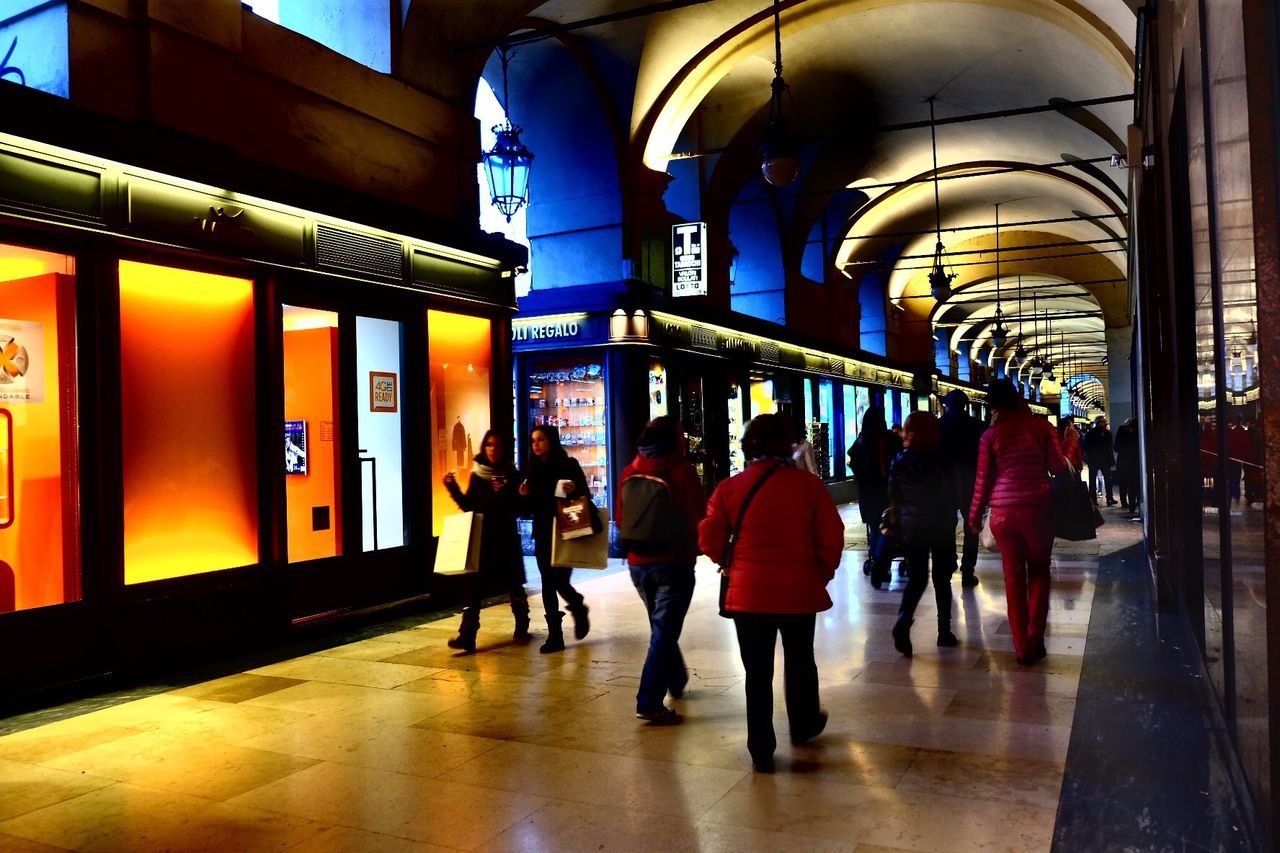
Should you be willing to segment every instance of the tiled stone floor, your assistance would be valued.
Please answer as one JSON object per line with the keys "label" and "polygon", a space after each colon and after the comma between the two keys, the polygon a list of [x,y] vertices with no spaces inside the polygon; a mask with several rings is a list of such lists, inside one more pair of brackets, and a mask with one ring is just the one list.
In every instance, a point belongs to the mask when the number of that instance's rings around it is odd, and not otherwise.
{"label": "tiled stone floor", "polygon": [[648,729],[633,718],[634,691],[647,643],[647,620],[625,573],[576,573],[592,609],[592,635],[555,656],[510,643],[511,613],[501,606],[485,611],[479,653],[460,656],[445,646],[456,620],[444,619],[0,737],[0,851],[82,850],[529,851],[699,850],[716,851],[1037,851],[1050,847],[1089,619],[1097,556],[1137,542],[1138,528],[1110,512],[1101,540],[1056,548],[1047,662],[1031,670],[1014,662],[997,559],[983,554],[979,589],[957,593],[957,649],[935,648],[931,592],[918,613],[913,660],[895,653],[888,636],[901,592],[872,590],[859,569],[864,558],[853,508],[844,565],[831,586],[837,606],[819,617],[817,646],[823,701],[832,716],[826,734],[805,748],[787,747],[779,678],[777,722],[781,738],[776,775],[754,775],[746,753],[741,671],[730,624],[716,616],[714,570],[703,566],[682,643],[692,674],[680,727]]}

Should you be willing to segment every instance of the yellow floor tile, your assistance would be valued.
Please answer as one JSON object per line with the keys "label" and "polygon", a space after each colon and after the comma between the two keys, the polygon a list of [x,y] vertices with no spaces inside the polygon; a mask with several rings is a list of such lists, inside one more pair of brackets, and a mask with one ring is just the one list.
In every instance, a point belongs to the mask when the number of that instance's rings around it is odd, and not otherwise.
{"label": "yellow floor tile", "polygon": [[0,821],[26,814],[66,800],[70,800],[114,783],[111,779],[39,766],[0,760]]}

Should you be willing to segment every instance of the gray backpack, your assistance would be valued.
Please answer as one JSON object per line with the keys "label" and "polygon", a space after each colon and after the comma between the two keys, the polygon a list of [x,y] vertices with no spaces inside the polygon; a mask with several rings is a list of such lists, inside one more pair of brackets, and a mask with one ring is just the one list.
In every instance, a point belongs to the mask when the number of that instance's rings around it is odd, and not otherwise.
{"label": "gray backpack", "polygon": [[624,481],[621,488],[622,516],[619,533],[619,545],[628,552],[646,556],[655,556],[671,550],[682,538],[685,526],[683,517],[676,511],[670,486],[666,480],[655,475],[633,474]]}

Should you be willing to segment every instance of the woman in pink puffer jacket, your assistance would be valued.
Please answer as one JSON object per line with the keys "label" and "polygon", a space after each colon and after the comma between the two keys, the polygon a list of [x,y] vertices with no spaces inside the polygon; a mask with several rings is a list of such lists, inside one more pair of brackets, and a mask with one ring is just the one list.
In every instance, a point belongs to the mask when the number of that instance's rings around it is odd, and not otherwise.
{"label": "woman in pink puffer jacket", "polygon": [[1018,664],[1031,665],[1045,657],[1044,638],[1049,600],[1050,578],[1049,570],[1054,536],[1049,475],[1064,473],[1066,465],[1058,433],[1048,421],[1034,416],[1009,380],[998,380],[989,386],[988,403],[995,412],[991,426],[982,436],[973,498],[968,517],[970,529],[980,533],[986,508],[991,506],[990,524],[1002,557],[1009,617]]}

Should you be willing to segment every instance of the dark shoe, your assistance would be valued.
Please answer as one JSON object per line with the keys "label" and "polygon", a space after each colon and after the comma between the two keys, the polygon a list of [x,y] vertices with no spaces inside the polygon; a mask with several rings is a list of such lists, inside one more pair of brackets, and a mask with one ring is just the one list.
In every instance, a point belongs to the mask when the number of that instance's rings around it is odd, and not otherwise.
{"label": "dark shoe", "polygon": [[827,724],[829,715],[826,709],[820,709],[812,725],[801,732],[791,734],[791,743],[798,746],[812,740],[823,732]]}
{"label": "dark shoe", "polygon": [[668,691],[669,695],[674,699],[681,699],[685,692],[687,685],[687,680],[686,682],[678,685],[669,686]]}
{"label": "dark shoe", "polygon": [[476,644],[476,636],[478,632],[480,620],[478,608],[469,607],[463,610],[459,630],[457,636],[447,641],[447,645],[451,648],[471,653],[475,652]]}
{"label": "dark shoe", "polygon": [[959,639],[948,629],[940,629],[938,633],[937,642],[937,646],[942,647],[955,647],[959,645]]}
{"label": "dark shoe", "polygon": [[863,568],[863,574],[868,576],[871,575],[874,564],[874,559],[869,558],[864,561]]}
{"label": "dark shoe", "polygon": [[912,657],[913,650],[909,634],[911,625],[914,620],[906,620],[900,616],[892,630],[892,635],[895,649],[905,656]]}
{"label": "dark shoe", "polygon": [[1113,499],[1108,499],[1106,502],[1107,507],[1116,506],[1118,502]]}
{"label": "dark shoe", "polygon": [[756,773],[769,774],[774,773],[776,768],[774,759],[772,755],[767,756],[752,757],[753,768]]}
{"label": "dark shoe", "polygon": [[574,624],[574,635],[575,639],[580,640],[584,639],[588,634],[590,629],[590,622],[588,616],[589,608],[583,603],[576,605],[570,605],[568,609],[573,618]]}
{"label": "dark shoe", "polygon": [[448,647],[470,653],[474,653],[476,648],[476,634],[460,633],[458,635],[448,640],[447,643]]}
{"label": "dark shoe", "polygon": [[682,722],[682,717],[678,712],[671,708],[663,706],[659,710],[644,713],[638,712],[635,715],[637,719],[646,721],[648,726],[664,726],[677,725]]}
{"label": "dark shoe", "polygon": [[972,588],[979,585],[980,581],[976,573],[969,573],[962,576],[961,584],[963,588]]}
{"label": "dark shoe", "polygon": [[531,640],[532,636],[530,632],[530,618],[527,610],[525,613],[515,613],[515,625],[513,633],[513,641],[517,643],[527,643]]}
{"label": "dark shoe", "polygon": [[548,628],[548,638],[539,648],[540,653],[545,654],[563,651],[565,647],[562,629],[563,612],[558,612],[554,615],[550,614],[546,617]]}

